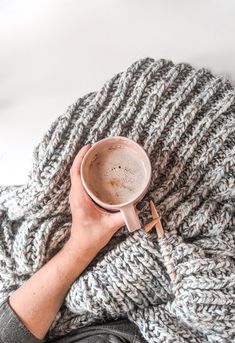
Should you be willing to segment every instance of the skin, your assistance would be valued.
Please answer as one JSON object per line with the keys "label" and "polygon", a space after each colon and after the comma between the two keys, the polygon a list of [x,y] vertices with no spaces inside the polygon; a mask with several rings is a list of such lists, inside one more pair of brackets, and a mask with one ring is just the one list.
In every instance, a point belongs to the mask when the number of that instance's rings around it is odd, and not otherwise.
{"label": "skin", "polygon": [[39,339],[43,339],[61,306],[68,290],[72,284],[84,270],[96,255],[109,241],[116,231],[125,224],[121,212],[109,213],[103,210],[94,203],[87,193],[82,184],[80,176],[80,168],[83,157],[93,144],[88,144],[81,149],[77,155],[70,170],[71,186],[69,197],[69,201],[72,215],[72,224],[70,237],[61,250],[56,255],[10,296],[8,300],[10,305],[17,315],[32,334]]}

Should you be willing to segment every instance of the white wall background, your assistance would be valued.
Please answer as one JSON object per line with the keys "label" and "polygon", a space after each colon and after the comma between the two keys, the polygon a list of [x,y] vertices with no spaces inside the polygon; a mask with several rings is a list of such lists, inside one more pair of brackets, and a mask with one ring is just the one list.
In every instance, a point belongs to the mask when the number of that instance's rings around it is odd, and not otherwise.
{"label": "white wall background", "polygon": [[20,184],[25,182],[31,165],[31,157],[34,146],[38,143],[51,122],[79,97],[88,92],[99,89],[103,82],[136,60],[146,56],[171,59],[175,62],[189,62],[196,67],[208,67],[216,74],[225,74],[235,84],[235,0],[39,0],[0,0],[0,184]]}

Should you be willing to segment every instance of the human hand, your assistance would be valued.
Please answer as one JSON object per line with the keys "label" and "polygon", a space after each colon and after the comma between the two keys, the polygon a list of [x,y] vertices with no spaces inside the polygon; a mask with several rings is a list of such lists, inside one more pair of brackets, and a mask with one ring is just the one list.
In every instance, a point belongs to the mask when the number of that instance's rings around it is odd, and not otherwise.
{"label": "human hand", "polygon": [[[71,188],[69,196],[69,200],[72,214],[72,222],[71,235],[68,243],[71,249],[73,249],[81,258],[93,259],[98,252],[107,244],[115,232],[126,224],[125,223],[121,212],[109,213],[94,203],[83,186],[80,175],[80,168],[82,160],[86,153],[92,146],[88,144],[79,151],[74,161],[70,171],[71,181]],[[137,214],[140,211],[136,210]]]}

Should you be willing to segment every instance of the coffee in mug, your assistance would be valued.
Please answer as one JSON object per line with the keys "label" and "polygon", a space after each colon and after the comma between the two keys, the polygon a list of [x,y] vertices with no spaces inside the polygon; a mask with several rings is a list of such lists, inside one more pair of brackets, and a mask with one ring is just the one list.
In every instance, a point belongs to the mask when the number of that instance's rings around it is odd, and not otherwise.
{"label": "coffee in mug", "polygon": [[146,176],[146,172],[144,164],[134,149],[130,147],[114,142],[110,147],[96,153],[94,157],[91,161],[89,170],[87,170],[87,183],[91,191],[102,201],[111,205],[126,203],[139,195],[143,187]]}
{"label": "coffee in mug", "polygon": [[112,136],[103,139],[93,144],[84,157],[81,164],[81,179],[84,187],[94,202],[104,209],[111,211],[121,211],[129,231],[133,231],[139,229],[141,225],[135,206],[143,197],[147,192],[151,179],[151,163],[145,151],[139,144],[128,138],[120,136]]}

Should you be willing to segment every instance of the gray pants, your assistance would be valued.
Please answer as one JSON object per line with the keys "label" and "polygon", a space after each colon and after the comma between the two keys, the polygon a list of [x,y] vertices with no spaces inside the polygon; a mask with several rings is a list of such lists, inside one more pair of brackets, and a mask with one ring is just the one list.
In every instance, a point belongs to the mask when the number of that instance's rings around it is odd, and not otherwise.
{"label": "gray pants", "polygon": [[52,342],[59,343],[106,343],[142,343],[146,342],[139,332],[138,328],[132,323],[125,319],[121,319],[113,322],[108,322],[105,324],[95,325],[78,329],[63,337],[51,340],[45,342],[52,343]]}
{"label": "gray pants", "polygon": [[9,304],[6,298],[5,301],[0,304],[0,343],[142,343],[146,342],[139,332],[137,327],[126,319],[122,319],[115,321],[103,323],[77,329],[61,337],[50,339],[45,338],[44,340],[40,340],[33,336],[31,332],[27,329],[18,316],[13,310]]}

